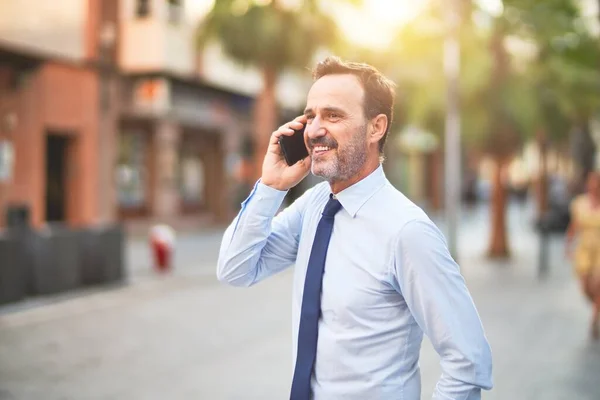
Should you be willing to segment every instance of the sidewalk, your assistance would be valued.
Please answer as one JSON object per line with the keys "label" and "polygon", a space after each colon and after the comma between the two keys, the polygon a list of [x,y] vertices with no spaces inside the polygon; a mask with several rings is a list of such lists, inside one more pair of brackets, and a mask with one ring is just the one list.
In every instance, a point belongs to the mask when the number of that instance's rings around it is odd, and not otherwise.
{"label": "sidewalk", "polygon": [[[197,232],[187,232],[177,235],[176,240],[173,267],[170,275],[183,276],[201,274],[210,272],[214,277],[214,271],[223,233],[225,228],[213,228],[209,230]],[[154,278],[158,275],[154,268],[150,248],[147,239],[136,236],[127,240],[126,247],[127,273],[129,282],[133,283]]]}
{"label": "sidewalk", "polygon": [[[155,277],[145,264],[145,242],[137,241],[129,243],[128,256],[132,258],[132,284],[114,290],[104,291],[18,312],[0,314],[0,399],[86,399],[119,400],[142,399],[278,400],[288,396],[291,373],[290,290],[292,271],[286,271],[250,289],[232,288],[216,283],[214,268],[221,233],[217,231],[203,234],[182,235],[178,240],[177,266],[172,276]],[[589,308],[580,294],[570,268],[563,258],[562,238],[552,237],[549,275],[540,281],[537,275],[538,240],[532,229],[530,209],[511,206],[509,217],[510,235],[513,257],[510,262],[492,262],[485,258],[489,217],[484,207],[461,215],[459,262],[481,317],[493,351],[495,389],[482,395],[485,400],[599,400],[600,344],[588,341]],[[420,362],[424,399],[429,399],[440,373],[439,358],[425,339]]]}

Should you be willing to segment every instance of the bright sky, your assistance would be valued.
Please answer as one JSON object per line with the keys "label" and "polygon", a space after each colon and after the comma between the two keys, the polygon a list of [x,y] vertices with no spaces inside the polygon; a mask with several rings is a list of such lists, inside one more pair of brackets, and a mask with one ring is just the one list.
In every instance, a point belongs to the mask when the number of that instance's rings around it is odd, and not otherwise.
{"label": "bright sky", "polygon": [[361,9],[357,9],[348,5],[337,5],[335,14],[340,24],[340,27],[345,36],[353,42],[359,45],[380,48],[385,48],[395,35],[396,29],[416,17],[426,4],[426,0],[365,0]]}
{"label": "bright sky", "polygon": [[[428,0],[363,0],[363,6],[358,9],[341,2],[331,1],[323,2],[326,11],[331,13],[339,21],[340,27],[347,38],[359,45],[380,48],[385,48],[388,44],[397,28],[415,18],[428,2]],[[187,17],[196,21],[206,13],[212,6],[214,0],[185,0]],[[498,15],[503,11],[502,0],[475,0],[484,10],[493,15]],[[597,0],[579,0],[588,7],[596,5]],[[302,0],[278,0],[285,3],[292,4]],[[262,3],[270,0],[248,0]]]}
{"label": "bright sky", "polygon": [[[372,47],[386,48],[394,35],[397,28],[417,17],[427,4],[429,0],[363,0],[363,5],[360,10],[347,5],[336,5],[335,10],[342,30],[347,37],[357,44]],[[491,14],[496,15],[502,13],[502,0],[475,0],[484,10]]]}
{"label": "bright sky", "polygon": [[[324,2],[325,10],[333,15],[339,21],[342,32],[352,41],[359,45],[379,47],[385,47],[398,26],[409,21],[416,16],[426,3],[427,0],[363,0],[363,6],[359,9],[343,3],[334,1]],[[212,7],[213,0],[186,0],[187,15],[191,19],[198,19]],[[286,0],[287,3],[295,3],[290,0]]]}

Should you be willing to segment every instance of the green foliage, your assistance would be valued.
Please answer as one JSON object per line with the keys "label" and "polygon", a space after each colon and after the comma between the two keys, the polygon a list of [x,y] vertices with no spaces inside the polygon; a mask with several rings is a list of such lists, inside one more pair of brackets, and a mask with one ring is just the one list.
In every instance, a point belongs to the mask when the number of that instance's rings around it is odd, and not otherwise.
{"label": "green foliage", "polygon": [[216,0],[213,8],[199,27],[197,37],[200,49],[212,39],[218,39],[227,54],[234,60],[244,65],[269,68],[276,71],[280,71],[287,67],[306,68],[318,47],[331,45],[339,39],[339,34],[331,17],[321,13],[316,1],[303,1],[299,9],[291,9],[280,6],[277,1],[263,2],[232,0]]}
{"label": "green foliage", "polygon": [[[589,31],[574,0],[504,0],[504,12],[498,16],[485,16],[467,0],[464,4],[466,8],[460,34],[461,54],[460,94],[462,136],[467,146],[484,148],[492,152],[507,151],[543,129],[555,141],[564,140],[573,124],[597,114],[600,107],[600,43]],[[439,135],[443,134],[446,103],[446,81],[442,64],[443,44],[446,33],[441,7],[445,7],[447,2],[433,2],[428,10],[400,31],[387,55],[386,71],[397,81],[401,99],[403,123],[420,125]]]}
{"label": "green foliage", "polygon": [[[460,94],[462,139],[468,145],[495,151],[516,147],[519,143],[543,130],[555,141],[563,140],[573,125],[597,115],[600,108],[600,45],[598,38],[594,37],[582,17],[576,0],[503,0],[503,14],[495,16],[487,15],[469,0],[462,0],[460,37],[461,49]],[[397,108],[393,134],[408,124],[417,124],[439,136],[444,132],[447,95],[443,63],[444,41],[447,33],[443,14],[448,1],[431,1],[429,7],[417,18],[400,29],[390,48],[385,52],[357,48],[343,41],[332,18],[321,10],[319,0],[304,1],[295,9],[284,8],[276,1],[216,0],[213,9],[198,30],[198,43],[201,47],[209,40],[218,38],[227,54],[240,63],[278,71],[290,67],[306,68],[318,47],[328,46],[344,57],[373,64],[395,80],[398,86]]]}

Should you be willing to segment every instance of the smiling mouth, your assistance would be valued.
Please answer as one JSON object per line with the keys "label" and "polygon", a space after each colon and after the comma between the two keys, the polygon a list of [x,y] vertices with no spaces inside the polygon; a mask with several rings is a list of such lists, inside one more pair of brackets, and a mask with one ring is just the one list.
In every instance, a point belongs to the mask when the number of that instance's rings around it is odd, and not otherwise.
{"label": "smiling mouth", "polygon": [[333,149],[327,146],[315,146],[313,149],[313,155],[317,155],[316,156],[324,154]]}

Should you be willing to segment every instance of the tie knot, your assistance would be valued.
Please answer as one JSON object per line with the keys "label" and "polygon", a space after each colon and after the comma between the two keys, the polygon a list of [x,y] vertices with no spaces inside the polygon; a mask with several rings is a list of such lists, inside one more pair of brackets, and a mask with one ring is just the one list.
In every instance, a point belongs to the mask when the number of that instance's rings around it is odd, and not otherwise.
{"label": "tie knot", "polygon": [[323,211],[322,215],[325,217],[334,217],[336,213],[340,210],[341,206],[341,203],[335,197],[331,196]]}

